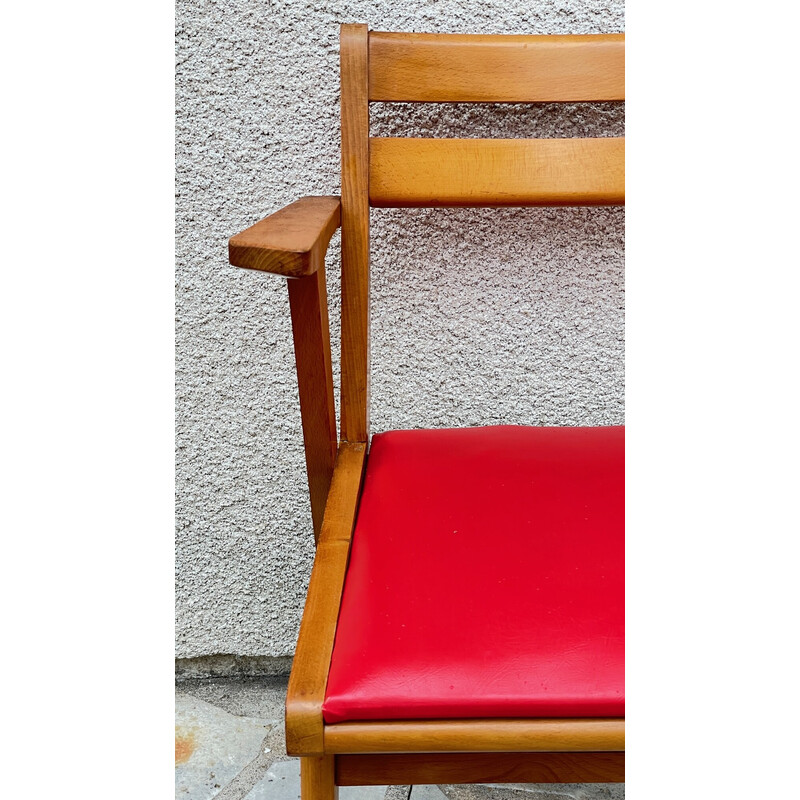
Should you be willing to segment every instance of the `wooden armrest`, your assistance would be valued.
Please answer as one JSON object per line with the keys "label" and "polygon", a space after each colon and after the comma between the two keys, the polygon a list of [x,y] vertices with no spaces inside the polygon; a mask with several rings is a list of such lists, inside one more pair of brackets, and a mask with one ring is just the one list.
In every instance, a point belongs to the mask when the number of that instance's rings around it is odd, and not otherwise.
{"label": "wooden armrest", "polygon": [[270,272],[289,278],[288,285],[311,506],[315,539],[319,536],[337,449],[337,439],[324,261],[329,242],[341,219],[339,196],[303,197],[229,239],[229,258],[231,265]]}
{"label": "wooden armrest", "polygon": [[314,274],[322,263],[331,237],[341,223],[340,200],[338,196],[310,197],[302,198],[260,221],[229,240],[229,262],[235,266],[260,270],[288,277],[301,277]]}

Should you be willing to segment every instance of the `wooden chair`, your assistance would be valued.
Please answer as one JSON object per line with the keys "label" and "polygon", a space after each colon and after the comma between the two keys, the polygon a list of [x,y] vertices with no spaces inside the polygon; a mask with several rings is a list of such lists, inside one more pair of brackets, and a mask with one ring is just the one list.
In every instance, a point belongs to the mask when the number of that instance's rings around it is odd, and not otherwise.
{"label": "wooden chair", "polygon": [[[369,32],[364,24],[341,26],[342,197],[305,197],[230,239],[230,263],[285,276],[288,282],[316,553],[286,701],[286,751],[301,758],[303,800],[332,800],[341,785],[503,782],[619,782],[624,780],[623,601],[623,434],[622,428],[496,428],[385,433],[368,438],[369,207],[599,205],[624,203],[624,138],[518,140],[369,138],[369,101],[474,102],[614,101],[624,99],[624,35],[548,36],[431,35]],[[323,257],[333,232],[342,225],[341,428],[337,438]]]}

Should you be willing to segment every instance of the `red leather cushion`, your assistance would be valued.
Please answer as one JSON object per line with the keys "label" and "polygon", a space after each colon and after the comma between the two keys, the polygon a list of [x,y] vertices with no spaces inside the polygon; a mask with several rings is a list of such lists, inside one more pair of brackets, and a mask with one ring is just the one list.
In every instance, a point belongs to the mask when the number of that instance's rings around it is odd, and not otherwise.
{"label": "red leather cushion", "polygon": [[506,426],[449,430],[397,431],[373,436],[341,608],[323,714],[327,723],[351,720],[492,717],[542,717],[624,716],[624,428],[535,428]]}

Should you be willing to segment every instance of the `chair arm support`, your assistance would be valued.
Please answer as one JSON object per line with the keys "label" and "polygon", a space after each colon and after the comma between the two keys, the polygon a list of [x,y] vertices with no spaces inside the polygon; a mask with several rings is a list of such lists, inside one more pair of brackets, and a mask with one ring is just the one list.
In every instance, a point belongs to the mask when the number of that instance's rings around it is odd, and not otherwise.
{"label": "chair arm support", "polygon": [[235,266],[260,270],[291,278],[307,276],[316,272],[322,262],[332,235],[341,223],[341,205],[339,196],[308,197],[300,199],[258,222],[229,240],[229,262]]}
{"label": "chair arm support", "polygon": [[293,279],[287,281],[291,315],[308,480],[315,541],[319,536],[337,451],[337,438],[324,260],[328,244],[341,219],[340,200],[337,196],[305,197],[269,216],[229,240],[229,260],[232,265],[269,272]]}

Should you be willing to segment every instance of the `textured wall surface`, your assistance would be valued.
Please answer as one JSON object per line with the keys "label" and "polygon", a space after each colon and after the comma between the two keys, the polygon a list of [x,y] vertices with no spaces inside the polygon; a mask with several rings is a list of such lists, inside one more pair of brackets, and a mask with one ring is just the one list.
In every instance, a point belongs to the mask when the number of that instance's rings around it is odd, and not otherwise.
{"label": "textured wall surface", "polygon": [[[177,414],[176,657],[212,655],[285,656],[293,652],[313,553],[287,295],[283,280],[227,266],[227,237],[304,194],[339,194],[338,24],[364,21],[374,29],[474,33],[607,33],[624,31],[624,4],[619,0],[452,0],[307,3],[241,0],[177,2],[176,367]],[[617,209],[372,210],[373,318],[372,430],[490,424],[598,425],[623,423],[623,209]],[[567,107],[374,106],[371,112],[372,134],[456,136],[622,136],[625,109],[619,103]],[[336,234],[327,260],[335,368],[338,373],[338,290],[339,238]]]}

